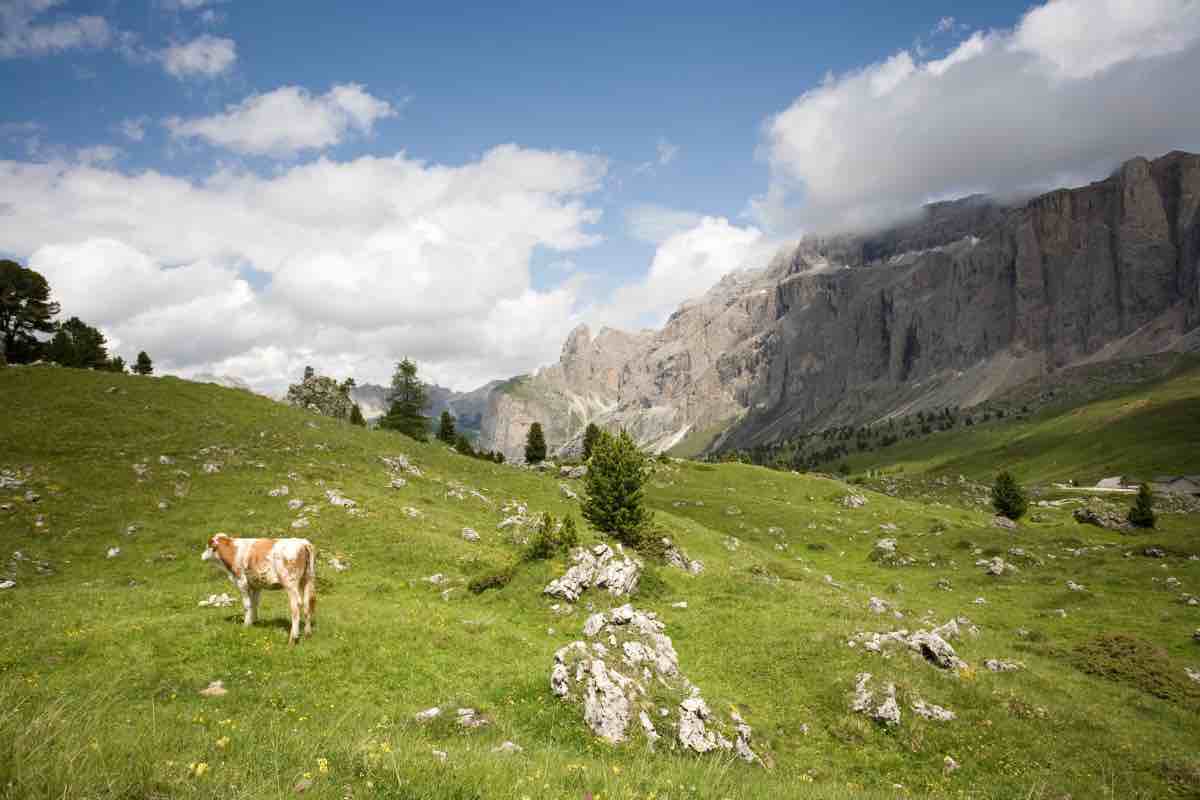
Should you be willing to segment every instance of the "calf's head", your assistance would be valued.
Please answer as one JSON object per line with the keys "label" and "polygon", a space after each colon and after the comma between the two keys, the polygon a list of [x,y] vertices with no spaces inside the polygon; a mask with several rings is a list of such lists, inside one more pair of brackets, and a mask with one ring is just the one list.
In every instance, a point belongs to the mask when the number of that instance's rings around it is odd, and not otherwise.
{"label": "calf's head", "polygon": [[224,560],[221,556],[221,551],[227,549],[231,549],[233,544],[231,538],[227,535],[223,533],[218,533],[209,539],[205,550],[202,555],[202,561],[217,560],[222,563]]}

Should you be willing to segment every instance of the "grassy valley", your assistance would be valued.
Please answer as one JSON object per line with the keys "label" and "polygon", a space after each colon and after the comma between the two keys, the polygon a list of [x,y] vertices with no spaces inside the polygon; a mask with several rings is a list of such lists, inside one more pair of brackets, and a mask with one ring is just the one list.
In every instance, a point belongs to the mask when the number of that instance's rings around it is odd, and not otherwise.
{"label": "grassy valley", "polygon": [[[706,569],[698,576],[649,560],[636,596],[618,599],[592,588],[572,608],[541,593],[568,566],[563,560],[523,561],[520,529],[497,529],[513,499],[535,512],[575,513],[585,544],[600,540],[560,489],[560,476],[467,458],[442,445],[345,425],[239,391],[181,381],[52,368],[0,369],[0,572],[13,585],[0,591],[0,798],[284,798],[672,798],[852,797],[1135,798],[1200,796],[1200,687],[1186,670],[1200,670],[1200,605],[1200,534],[1194,514],[1162,513],[1157,530],[1130,536],[1075,523],[1069,506],[1040,508],[1013,532],[994,526],[990,513],[960,502],[888,496],[830,478],[740,465],[674,461],[658,464],[646,492],[658,526]],[[1133,392],[1012,423],[951,432],[850,459],[851,467],[966,475],[982,481],[1003,465],[1025,480],[1200,471],[1194,452],[1200,373],[1193,369]],[[682,669],[716,710],[736,709],[752,727],[763,767],[723,754],[685,755],[665,740],[651,753],[641,741],[607,746],[584,726],[580,707],[552,696],[548,680],[555,650],[578,638],[588,613],[628,601],[665,621]],[[289,650],[283,593],[266,593],[258,625],[242,628],[240,607],[208,608],[198,602],[235,588],[199,555],[216,531],[245,536],[306,536],[319,548],[317,625],[314,637]],[[928,629],[956,618],[962,634],[952,643],[967,666],[947,671],[908,651],[873,653],[847,643],[862,633]],[[901,723],[888,727],[850,709],[857,674],[895,684]],[[913,713],[918,699],[953,710],[957,719],[939,723]],[[456,707],[475,708],[490,724],[469,730],[453,723]],[[511,570],[508,584],[475,594],[470,580]],[[1000,557],[1018,569],[991,577],[977,561]],[[401,454],[418,470],[398,471],[384,462]],[[328,490],[357,502],[352,510],[329,503]],[[1020,666],[1009,673],[986,669],[989,658]],[[445,713],[428,723],[414,717],[434,705]],[[222,697],[200,694],[216,679],[228,690]],[[880,539],[894,539],[893,552],[880,557]]]}

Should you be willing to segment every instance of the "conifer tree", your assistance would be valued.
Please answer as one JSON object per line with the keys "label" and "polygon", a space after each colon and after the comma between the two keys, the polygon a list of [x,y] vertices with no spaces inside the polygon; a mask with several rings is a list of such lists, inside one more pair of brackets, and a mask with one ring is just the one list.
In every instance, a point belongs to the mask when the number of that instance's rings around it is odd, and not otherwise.
{"label": "conifer tree", "polygon": [[427,404],[427,394],[425,386],[417,377],[417,366],[411,359],[406,358],[397,364],[392,381],[391,405],[387,413],[379,422],[379,427],[403,433],[419,441],[427,441],[429,419],[421,414]]}
{"label": "conifer tree", "polygon": [[585,480],[586,495],[582,509],[583,516],[596,528],[633,547],[639,547],[644,543],[652,517],[651,512],[645,507],[643,487],[647,476],[646,458],[625,430],[618,435],[602,432],[595,442]]}
{"label": "conifer tree", "polygon": [[456,452],[464,455],[473,456],[476,454],[469,440],[465,434],[460,433],[455,436],[454,445]]}
{"label": "conifer tree", "polygon": [[1153,508],[1153,497],[1149,484],[1143,483],[1139,487],[1135,502],[1128,512],[1128,520],[1133,526],[1141,528],[1155,528],[1156,517]]}
{"label": "conifer tree", "polygon": [[134,365],[133,372],[140,375],[149,375],[153,374],[153,364],[151,359],[145,351],[138,352],[138,354],[135,366]]}
{"label": "conifer tree", "polygon": [[541,424],[538,422],[534,422],[528,431],[525,449],[525,462],[531,464],[536,464],[545,460],[546,456],[546,444]]}
{"label": "conifer tree", "polygon": [[600,428],[594,423],[589,423],[585,430],[582,445],[582,458],[586,462],[591,456],[595,443],[601,432]]}
{"label": "conifer tree", "polygon": [[351,410],[349,421],[353,425],[364,427],[366,426],[366,421],[358,404],[354,403]]}
{"label": "conifer tree", "polygon": [[1027,501],[1023,490],[1012,475],[1007,471],[1001,471],[997,476],[996,480],[991,492],[992,504],[997,514],[1015,521],[1025,514],[1027,507]]}
{"label": "conifer tree", "polygon": [[443,410],[440,417],[437,438],[444,443],[452,445],[456,443],[456,428],[454,418],[448,410]]}
{"label": "conifer tree", "polygon": [[0,351],[4,351],[6,361],[13,363],[25,363],[40,357],[41,345],[34,334],[54,332],[55,327],[51,320],[60,310],[59,304],[50,300],[50,288],[44,276],[13,261],[0,259]]}

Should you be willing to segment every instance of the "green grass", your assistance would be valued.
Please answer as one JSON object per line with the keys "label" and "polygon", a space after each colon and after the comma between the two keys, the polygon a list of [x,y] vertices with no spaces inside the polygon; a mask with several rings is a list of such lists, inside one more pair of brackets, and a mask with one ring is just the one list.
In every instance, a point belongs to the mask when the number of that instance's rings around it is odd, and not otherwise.
{"label": "green grass", "polygon": [[1091,483],[1105,476],[1125,475],[1147,480],[1163,474],[1200,474],[1200,374],[1200,368],[1193,360],[1185,369],[1162,380],[1119,391],[1114,396],[1075,407],[1051,407],[1024,420],[1001,420],[934,434],[872,452],[854,454],[844,460],[854,473],[876,468],[892,472],[960,474],[989,483],[997,470],[1008,467],[1022,481],[1041,482],[1075,479]]}
{"label": "green grass", "polygon": [[[849,511],[839,502],[851,487],[834,480],[742,466],[675,462],[658,468],[647,491],[659,525],[707,569],[696,578],[658,565],[634,604],[660,613],[688,675],[715,710],[738,707],[772,769],[635,745],[605,746],[585,729],[580,710],[551,696],[548,678],[554,650],[579,636],[588,605],[609,606],[608,595],[589,594],[569,616],[556,616],[540,589],[565,569],[563,560],[521,561],[522,547],[496,529],[504,502],[520,498],[534,511],[569,512],[556,477],[457,456],[444,446],[341,425],[241,392],[193,383],[59,369],[0,369],[0,469],[30,471],[26,488],[0,491],[0,570],[18,549],[14,587],[0,593],[0,798],[284,798],[309,774],[308,798],[722,798],[927,796],[997,798],[1188,797],[1200,792],[1200,715],[1180,682],[1184,665],[1200,667],[1199,610],[1179,603],[1180,592],[1200,593],[1196,518],[1166,513],[1151,538],[1173,554],[1167,560],[1124,556],[1145,541],[1074,524],[1067,509],[1038,510],[1045,522],[1023,524],[1015,534],[993,528],[986,513],[868,493],[867,507]],[[239,609],[198,608],[199,599],[234,588],[199,557],[208,536],[218,531],[247,536],[306,535],[320,548],[316,634],[296,648],[286,647],[286,602],[278,592],[265,595],[259,625],[243,629]],[[901,653],[888,659],[846,646],[853,633],[936,624],[966,614],[981,631],[955,645],[973,669],[951,675]],[[904,702],[902,725],[887,731],[848,711],[855,675],[862,670],[896,684],[902,702],[918,696],[957,711],[958,720],[938,725],[915,717]],[[443,720],[421,725],[412,715],[432,705],[476,707],[492,724],[468,733]],[[1013,577],[989,578],[975,565],[976,549],[1003,553],[1015,546],[1034,556]],[[1113,649],[1095,645],[1130,632],[1151,656],[1145,670],[1109,669]],[[424,474],[393,490],[380,456],[406,453]],[[891,568],[869,560],[873,543],[893,536],[917,565]],[[287,499],[319,505],[310,528],[293,532]],[[356,517],[323,501],[326,488],[336,488],[366,511]],[[985,658],[1020,659],[1027,669],[1000,675],[982,669]],[[867,612],[872,594],[899,606],[903,622]],[[466,588],[471,580],[503,573],[508,580],[475,595]],[[452,481],[480,491],[492,502],[447,496]],[[227,696],[207,699],[197,693],[216,678],[226,682]],[[525,748],[514,756],[491,752],[504,739]],[[345,573],[326,565],[335,553],[352,565]],[[423,579],[440,571],[450,583],[435,587]],[[202,474],[206,460],[224,464],[218,475]],[[481,543],[463,541],[462,527],[478,530]],[[292,490],[286,499],[266,494],[283,483]],[[1076,558],[1064,549],[1105,545]],[[1067,592],[1068,578],[1087,586],[1087,592]],[[944,775],[947,754],[963,766]],[[133,463],[150,466],[139,482]],[[581,524],[584,543],[598,535]]]}

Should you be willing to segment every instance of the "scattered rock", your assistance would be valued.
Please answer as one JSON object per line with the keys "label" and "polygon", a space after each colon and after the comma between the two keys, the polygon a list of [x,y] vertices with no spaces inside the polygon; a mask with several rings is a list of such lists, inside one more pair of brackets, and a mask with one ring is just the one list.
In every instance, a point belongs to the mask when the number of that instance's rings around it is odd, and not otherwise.
{"label": "scattered rock", "polygon": [[1185,673],[1189,679],[1196,683],[1200,684],[1200,670],[1193,669],[1189,667],[1184,668]]}
{"label": "scattered rock", "polygon": [[310,526],[310,520],[306,517],[301,517],[292,521],[291,526],[294,529],[299,529],[306,528]]}
{"label": "scattered rock", "polygon": [[350,564],[341,560],[336,556],[330,558],[327,563],[338,572],[342,572],[347,570],[350,568]]}
{"label": "scattered rock", "polygon": [[1093,504],[1073,511],[1073,518],[1080,524],[1088,524],[1111,530],[1126,531],[1132,529],[1126,519],[1116,512],[1110,511],[1100,506]]}
{"label": "scattered rock", "polygon": [[899,630],[885,633],[869,633],[861,632],[850,638],[847,646],[854,647],[861,646],[867,651],[887,656],[895,647],[903,647],[918,653],[931,663],[944,669],[957,669],[967,667],[966,663],[958,657],[954,649],[946,639],[959,638],[958,624],[954,619],[932,630],[920,630],[910,633],[906,630]]}
{"label": "scattered rock", "polygon": [[405,516],[411,519],[420,519],[424,514],[419,510],[410,506],[405,506],[402,510]]}
{"label": "scattered rock", "polygon": [[956,716],[955,712],[935,704],[928,704],[924,700],[918,699],[913,702],[911,706],[914,712],[920,716],[927,719],[944,722],[956,720]]}
{"label": "scattered rock", "polygon": [[206,697],[218,697],[226,695],[229,691],[225,688],[222,680],[214,680],[204,689],[199,691],[199,695]]}
{"label": "scattered rock", "polygon": [[1166,558],[1167,554],[1162,548],[1156,547],[1148,547],[1143,550],[1143,555],[1147,557],[1160,559],[1162,558]]}
{"label": "scattered rock", "polygon": [[867,498],[862,495],[852,493],[842,497],[841,504],[845,507],[851,509],[861,508],[867,504]]}
{"label": "scattered rock", "polygon": [[868,602],[868,610],[873,613],[878,614],[886,613],[889,609],[889,604],[885,601],[877,597],[871,596]]}
{"label": "scattered rock", "polygon": [[574,501],[579,499],[579,495],[567,485],[561,482],[559,485],[561,495],[566,499]]}
{"label": "scattered rock", "polygon": [[6,579],[7,580],[0,581],[0,590],[3,590],[12,588],[16,585],[15,581]]}
{"label": "scattered rock", "polygon": [[560,597],[572,603],[589,587],[607,588],[610,594],[618,597],[632,592],[636,589],[643,565],[640,560],[626,556],[622,546],[618,544],[616,552],[606,544],[599,544],[589,548],[576,548],[571,555],[573,564],[563,576],[551,582],[544,590],[545,594]]}
{"label": "scattered rock", "polygon": [[423,579],[434,585],[440,585],[447,582],[446,577],[441,573],[436,573]]}
{"label": "scattered rock", "polygon": [[287,496],[289,493],[289,488],[286,484],[270,490],[267,496],[274,497]]}
{"label": "scattered rock", "polygon": [[740,538],[733,536],[727,536],[723,542],[724,547],[730,552],[736,552],[740,547]]}
{"label": "scattered rock", "polygon": [[420,712],[419,712],[414,715],[414,719],[419,722],[425,722],[433,719],[439,716],[442,712],[439,707],[433,707]]}
{"label": "scattered rock", "polygon": [[662,542],[665,548],[665,559],[667,564],[694,575],[698,575],[705,569],[702,562],[689,558],[686,553],[667,538],[663,538]]}
{"label": "scattered rock", "polygon": [[514,754],[523,752],[523,748],[511,741],[507,740],[491,750],[494,753]]}
{"label": "scattered rock", "polygon": [[490,724],[490,720],[485,717],[472,708],[459,708],[456,712],[456,723],[461,727],[469,729],[475,729],[483,727]]}
{"label": "scattered rock", "polygon": [[1068,590],[1074,592],[1082,592],[1087,590],[1083,585],[1077,583],[1072,580],[1068,580],[1066,585]]}
{"label": "scattered rock", "polygon": [[149,468],[147,464],[139,463],[134,463],[132,468],[139,480],[145,479],[148,475]]}
{"label": "scattered rock", "polygon": [[350,509],[357,507],[357,502],[343,496],[336,490],[326,490],[325,495],[329,503],[334,506]]}
{"label": "scattered rock", "polygon": [[978,605],[987,605],[987,600],[983,597],[976,597],[972,602],[973,604]]}
{"label": "scattered rock", "polygon": [[564,478],[573,479],[579,479],[586,476],[588,469],[587,465],[579,465],[574,467],[566,466],[560,467],[559,475]]}
{"label": "scattered rock", "polygon": [[116,557],[120,555],[121,551],[121,547],[110,547],[107,551],[107,558],[111,559]]}
{"label": "scattered rock", "polygon": [[884,688],[884,701],[876,706],[874,702],[874,692],[868,688],[873,675],[864,672],[857,675],[854,697],[851,702],[851,710],[857,713],[866,714],[876,721],[889,727],[893,727],[899,724],[901,717],[899,707],[895,697],[895,685],[889,682]]}
{"label": "scattered rock", "polygon": [[948,775],[958,770],[960,767],[959,763],[950,756],[946,755],[943,762],[944,763],[943,774]]}
{"label": "scattered rock", "polygon": [[688,607],[687,601],[677,601],[679,602],[672,603],[671,607],[678,609],[686,610]]}
{"label": "scattered rock", "polygon": [[447,762],[448,755],[445,751],[434,749],[432,749],[431,752],[434,757],[439,761],[443,763]]}
{"label": "scattered rock", "polygon": [[299,510],[304,507],[304,501],[300,499],[296,498],[288,501],[287,506],[289,510],[295,511]]}
{"label": "scattered rock", "polygon": [[202,467],[202,472],[205,474],[214,474],[219,473],[222,469],[222,464],[214,462],[205,462]]}
{"label": "scattered rock", "polygon": [[1018,524],[1013,520],[1003,516],[998,515],[993,517],[992,522],[992,526],[1008,530],[1015,530],[1018,528]]}
{"label": "scattered rock", "polygon": [[198,602],[198,606],[203,607],[209,607],[222,608],[234,605],[234,599],[226,593],[219,594],[221,595],[213,594],[206,599]]}
{"label": "scattered rock", "polygon": [[407,484],[407,480],[401,477],[396,477],[391,480],[388,487],[395,489],[404,488]]}
{"label": "scattered rock", "polygon": [[476,542],[480,541],[480,535],[473,529],[468,527],[463,529],[461,534],[463,539],[469,542]]}
{"label": "scattered rock", "polygon": [[992,659],[988,659],[984,663],[986,669],[993,672],[1010,672],[1022,669],[1024,665],[1018,662],[1013,662],[1004,660]]}
{"label": "scattered rock", "polygon": [[976,566],[982,566],[986,568],[986,574],[993,576],[1001,576],[1008,574],[1015,573],[1019,571],[1016,566],[1005,562],[1001,557],[997,556],[990,559],[984,559],[976,562]]}

